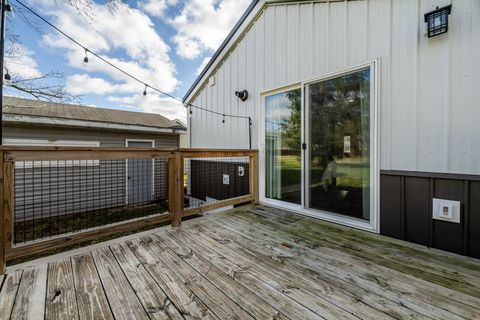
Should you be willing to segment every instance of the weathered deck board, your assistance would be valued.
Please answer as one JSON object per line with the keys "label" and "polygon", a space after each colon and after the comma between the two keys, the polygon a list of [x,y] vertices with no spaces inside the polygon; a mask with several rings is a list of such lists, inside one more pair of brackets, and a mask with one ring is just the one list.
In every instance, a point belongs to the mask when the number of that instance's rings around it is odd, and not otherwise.
{"label": "weathered deck board", "polygon": [[211,320],[228,319],[426,319],[480,319],[480,261],[438,251],[292,214],[281,210],[263,206],[248,206],[184,223],[179,231],[166,227],[140,235],[118,240],[107,245],[83,249],[80,254],[67,253],[17,269],[8,268],[6,277],[0,276],[0,319],[18,318],[39,319],[203,319]]}
{"label": "weathered deck board", "polygon": [[100,278],[105,291],[106,296],[115,319],[125,319],[123,320],[134,319],[147,320],[148,316],[142,306],[117,262],[109,246],[101,249],[95,250],[92,253],[93,258]]}
{"label": "weathered deck board", "polygon": [[[330,256],[326,255],[316,256],[316,250],[305,250],[301,256],[293,256],[289,249],[281,246],[275,240],[264,243],[264,247],[260,244],[255,247],[259,248],[268,247],[260,251],[266,256],[276,256],[281,260],[294,266],[296,264],[287,261],[294,260],[300,265],[295,267],[299,272],[302,268],[301,265],[308,265],[310,268],[303,271],[308,274],[313,273],[317,277],[321,275],[323,277],[328,276],[331,280],[336,277],[345,281],[349,281],[356,286],[360,287],[377,295],[429,317],[434,316],[441,319],[460,319],[459,315],[469,318],[473,317],[477,311],[455,302],[444,299],[441,296],[421,295],[416,288],[401,283],[397,283],[388,278],[357,266],[350,268],[348,264],[332,260]],[[235,243],[244,244],[245,249],[245,242],[251,243],[259,240],[255,239],[268,237],[266,232],[250,232],[243,230],[242,235],[233,236],[228,232],[229,237],[234,237]],[[246,234],[251,236],[247,239],[242,239]],[[449,307],[446,311],[442,306]],[[223,222],[222,226],[227,226]]]}
{"label": "weathered deck board", "polygon": [[[269,235],[275,237],[276,241],[284,241],[284,243],[290,243],[295,245],[290,246],[290,254],[302,255],[302,252],[311,248],[321,248],[321,250],[314,250],[317,255],[325,255],[330,259],[334,259],[343,264],[347,263],[351,267],[355,268],[358,266],[369,270],[379,275],[387,275],[389,279],[398,281],[409,284],[428,292],[437,292],[437,295],[441,295],[448,298],[468,305],[474,308],[479,308],[480,304],[480,299],[473,297],[440,285],[435,284],[378,264],[375,264],[358,256],[350,255],[340,250],[343,247],[340,245],[334,246],[324,241],[320,244],[316,245],[312,245],[304,244],[295,237],[275,229],[275,233],[271,233],[272,229],[266,226],[257,225],[254,227],[258,229],[262,236]],[[252,225],[245,226],[245,219],[230,217],[222,221],[222,225],[231,229],[233,225],[239,225],[236,227],[244,227],[248,230]]]}
{"label": "weathered deck board", "polygon": [[89,253],[72,256],[72,265],[77,302],[79,317],[81,319],[114,319],[104,292],[102,286],[100,279],[94,264],[93,259],[90,253]]}
{"label": "weathered deck board", "polygon": [[[294,283],[279,283],[274,280],[275,276],[269,277],[263,277],[261,273],[253,271],[256,267],[251,264],[242,264],[242,257],[229,260],[229,256],[219,253],[214,243],[204,243],[200,237],[192,237],[183,231],[178,232],[171,232],[171,236],[183,242],[184,245],[190,247],[203,256],[214,265],[222,269],[224,273],[259,295],[263,300],[277,308],[292,319],[313,319],[317,318],[334,319],[342,318],[347,319],[358,319],[349,313],[344,311],[332,310],[332,306],[324,303],[318,303],[319,297],[314,295],[300,294],[293,293],[299,290]],[[269,274],[269,269],[262,270]]]}
{"label": "weathered deck board", "polygon": [[15,319],[44,319],[44,311],[46,291],[47,269],[47,265],[40,265],[24,270],[18,289],[17,295],[15,299],[15,303],[12,312],[11,317]]}
{"label": "weathered deck board", "polygon": [[162,243],[158,242],[151,236],[141,238],[160,260],[173,270],[187,286],[191,289],[194,294],[202,300],[209,309],[221,319],[253,319],[255,318],[244,310],[216,287],[205,279],[202,275],[177,256],[168,248]]}
{"label": "weathered deck board", "polygon": [[13,307],[22,275],[23,270],[20,270],[10,273],[5,277],[0,293],[0,319],[9,319],[12,312]]}
{"label": "weathered deck board", "polygon": [[200,238],[206,234],[223,244],[240,255],[247,257],[253,262],[250,264],[256,267],[262,266],[266,269],[277,270],[285,277],[292,280],[299,287],[305,288],[321,298],[325,299],[335,306],[346,311],[359,318],[368,318],[373,316],[380,319],[392,316],[403,318],[413,318],[412,311],[407,309],[399,303],[393,303],[374,294],[365,289],[356,287],[355,285],[340,281],[334,277],[321,273],[317,273],[308,266],[305,266],[288,261],[278,253],[270,254],[260,253],[262,249],[255,246],[248,248],[244,248],[233,239],[235,235],[229,233],[225,235],[220,234],[218,227],[214,230],[202,228],[201,225],[191,226],[201,232],[194,236]]}
{"label": "weathered deck board", "polygon": [[[387,268],[381,268],[372,264],[366,265],[362,261],[344,258],[339,258],[342,256],[340,251],[330,252],[335,254],[333,255],[305,247],[298,243],[293,246],[296,248],[301,248],[304,250],[295,254],[295,250],[289,249],[278,244],[285,240],[285,237],[275,237],[275,234],[266,229],[259,228],[254,232],[247,230],[249,226],[244,226],[245,229],[242,228],[242,235],[250,234],[250,241],[261,239],[268,242],[275,249],[277,253],[304,261],[306,265],[310,265],[321,266],[321,270],[325,272],[329,270],[335,275],[341,277],[342,273],[346,277],[357,280],[357,283],[363,283],[367,280],[374,280],[372,285],[369,286],[370,290],[394,301],[398,299],[403,299],[401,304],[408,305],[412,304],[416,307],[423,304],[424,308],[433,309],[433,313],[438,316],[439,313],[443,313],[442,309],[452,312],[444,314],[445,318],[452,319],[452,313],[458,315],[468,318],[473,318],[480,310],[480,300],[477,300],[475,305],[469,306],[464,305],[465,300],[458,301],[452,298],[453,292],[447,292],[445,288],[438,286],[435,289],[436,295],[432,296],[430,291],[425,290],[422,284],[414,285],[416,282],[414,278],[409,281],[398,281],[394,275],[395,271]],[[236,221],[230,225],[226,218],[222,223],[223,228],[227,228],[236,233],[232,226],[236,225],[241,225],[240,221]],[[212,225],[219,226],[218,224],[212,222]],[[385,293],[386,286],[389,290]],[[345,271],[351,273],[345,275]],[[460,293],[456,293],[459,295],[466,297]],[[472,303],[477,299],[473,298]],[[275,254],[274,251],[269,254]],[[372,282],[366,282],[368,285]]]}
{"label": "weathered deck board", "polygon": [[[242,273],[238,266],[228,263],[226,259],[221,259],[209,262],[206,258],[208,251],[198,250],[193,250],[186,246],[176,238],[164,233],[156,235],[162,240],[180,257],[201,273],[205,277],[235,301],[253,314],[258,313],[263,313],[267,315],[254,316],[257,318],[278,318],[279,313],[286,319],[285,313],[291,319],[323,319],[310,310],[298,304],[287,296],[283,295],[272,287],[260,281],[254,277],[244,277],[243,281],[234,277],[235,273]],[[229,276],[228,272],[223,271],[228,270],[233,272],[233,276]]]}
{"label": "weathered deck board", "polygon": [[[378,237],[373,241],[372,235],[355,230],[345,230],[336,226],[330,226],[318,221],[307,222],[304,218],[289,214],[282,210],[275,209],[274,213],[270,208],[263,210],[255,210],[251,212],[266,223],[272,222],[282,225],[287,231],[292,231],[297,236],[304,239],[308,242],[329,241],[343,245],[350,253],[389,267],[441,285],[445,284],[461,292],[480,298],[480,279],[469,274],[472,269],[479,273],[479,267],[470,264],[466,261],[457,261],[458,266],[468,266],[469,272],[457,272],[456,268],[446,271],[447,267],[452,268],[453,264],[449,263],[448,255],[442,255],[442,262],[437,258],[434,263],[427,264],[429,254],[425,253],[426,259],[418,258],[412,264],[412,257],[420,255],[422,251],[416,250],[407,245],[399,246],[403,249],[393,250],[394,246],[391,241],[385,241],[385,237]],[[322,234],[315,232],[320,226]],[[389,244],[382,245],[383,241]]]}
{"label": "weathered deck board", "polygon": [[[476,295],[476,291],[467,289],[468,285],[462,286],[463,290],[458,290],[459,283],[453,284],[453,288],[449,288],[451,280],[461,276],[456,272],[452,272],[451,278],[446,278],[444,282],[438,283],[436,278],[431,283],[423,277],[429,270],[422,271],[421,275],[413,273],[415,277],[409,276],[411,270],[408,266],[404,272],[399,271],[403,262],[399,261],[393,264],[391,261],[382,261],[382,257],[373,252],[368,255],[363,254],[366,246],[360,246],[352,242],[348,243],[343,242],[337,235],[331,234],[325,235],[326,231],[322,230],[323,235],[309,234],[305,236],[298,232],[292,233],[285,229],[283,224],[275,220],[269,219],[267,220],[262,220],[262,224],[256,224],[255,227],[262,235],[272,235],[283,241],[297,243],[294,247],[301,247],[304,242],[303,248],[316,248],[313,253],[322,254],[330,259],[347,260],[351,264],[354,270],[365,269],[376,272],[376,277],[387,273],[390,281],[393,278],[398,281],[408,284],[417,283],[417,289],[429,296],[433,289],[436,294],[436,303],[453,300],[474,308],[479,308],[480,304],[480,300]],[[248,214],[243,214],[242,217],[230,217],[221,222],[230,227],[231,231],[234,225],[241,230],[247,230],[251,225],[252,221],[248,219]],[[437,264],[442,264],[444,256],[441,254],[437,254]],[[307,227],[296,227],[301,228],[303,233],[308,233]],[[402,288],[400,292],[405,292],[406,288]],[[376,256],[372,262],[371,256]],[[403,258],[408,261],[408,255]],[[376,241],[376,238],[372,238],[372,242]],[[471,292],[465,295],[464,291]],[[374,246],[373,242],[368,246]],[[438,294],[441,297],[437,299]]]}
{"label": "weathered deck board", "polygon": [[[336,235],[341,235],[343,240],[347,240],[354,243],[359,243],[366,248],[372,248],[382,255],[402,263],[408,262],[414,268],[420,270],[426,270],[441,275],[446,273],[449,277],[453,273],[457,273],[469,283],[472,281],[476,288],[480,288],[480,279],[478,278],[479,266],[475,259],[468,257],[463,258],[460,262],[456,255],[452,255],[444,251],[441,255],[438,250],[429,250],[417,245],[404,242],[400,242],[388,237],[378,237],[377,235],[356,230],[344,227],[335,226],[319,220],[308,221],[308,225],[312,228],[320,227],[323,232]],[[297,228],[306,226],[307,221],[298,215],[294,215],[284,210],[273,209],[266,207],[248,210],[257,215],[263,215],[271,218],[275,218],[275,221],[280,221],[290,223],[298,223]],[[438,262],[440,256],[442,260],[440,265]]]}
{"label": "weathered deck board", "polygon": [[47,293],[45,311],[47,319],[56,319],[60,320],[67,319],[78,319],[78,311],[75,292],[73,272],[70,258],[66,258],[61,260],[52,262],[49,265],[48,270]]}
{"label": "weathered deck board", "polygon": [[135,255],[166,294],[181,314],[187,318],[200,319],[218,319],[205,305],[186,285],[167,265],[162,262],[157,260],[155,256],[145,244],[139,240],[126,241],[129,248]]}
{"label": "weathered deck board", "polygon": [[120,266],[124,272],[129,282],[146,311],[151,319],[183,319],[182,316],[145,268],[130,250],[125,243],[121,243],[110,246]]}

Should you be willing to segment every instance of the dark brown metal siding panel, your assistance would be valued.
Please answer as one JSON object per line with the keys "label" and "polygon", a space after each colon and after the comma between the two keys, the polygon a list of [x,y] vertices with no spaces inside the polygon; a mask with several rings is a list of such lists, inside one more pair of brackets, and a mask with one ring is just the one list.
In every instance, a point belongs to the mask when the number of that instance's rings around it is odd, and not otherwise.
{"label": "dark brown metal siding panel", "polygon": [[429,224],[431,220],[431,217],[429,213],[429,179],[413,177],[405,177],[405,236],[405,240],[419,244],[428,245],[429,241]]}
{"label": "dark brown metal siding panel", "polygon": [[[456,253],[480,258],[480,176],[462,176],[456,175],[421,172],[391,171],[381,171],[381,183],[380,206],[381,234],[408,241]],[[444,199],[461,201],[461,224],[432,220],[432,201],[434,197]]]}
{"label": "dark brown metal siding panel", "polygon": [[381,234],[387,236],[399,239],[402,239],[402,233],[401,190],[401,177],[397,176],[381,175],[380,182],[380,230]]}
{"label": "dark brown metal siding panel", "polygon": [[469,214],[468,243],[468,247],[467,254],[476,258],[480,258],[480,182],[471,182],[470,187],[470,198]]}
{"label": "dark brown metal siding panel", "polygon": [[[249,183],[248,179],[249,175],[248,164],[249,163],[200,160],[191,160],[190,163],[191,185],[191,196],[198,199],[204,200],[208,197],[219,200],[223,200],[248,194]],[[229,184],[227,185],[223,184],[223,174],[229,174]],[[238,176],[238,167],[240,166],[244,167],[244,176]]]}
{"label": "dark brown metal siding panel", "polygon": [[463,234],[464,230],[463,226],[464,222],[464,182],[459,180],[435,179],[434,197],[437,198],[461,201],[461,224],[434,220],[433,225],[433,231],[434,247],[439,249],[462,254],[463,252]]}

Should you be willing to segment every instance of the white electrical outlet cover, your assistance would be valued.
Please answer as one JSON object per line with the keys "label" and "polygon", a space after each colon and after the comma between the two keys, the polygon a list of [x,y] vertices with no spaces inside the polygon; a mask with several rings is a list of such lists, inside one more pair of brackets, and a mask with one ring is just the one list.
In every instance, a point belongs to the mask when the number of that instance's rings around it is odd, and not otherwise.
{"label": "white electrical outlet cover", "polygon": [[245,170],[243,166],[239,166],[238,169],[238,176],[244,176],[245,172]]}
{"label": "white electrical outlet cover", "polygon": [[440,220],[445,221],[456,223],[460,223],[460,211],[461,205],[460,201],[456,201],[444,199],[433,198],[432,209],[432,218],[436,220]]}
{"label": "white electrical outlet cover", "polygon": [[451,204],[445,202],[441,202],[440,206],[439,207],[439,216],[447,220],[452,220],[453,218],[453,208]]}
{"label": "white electrical outlet cover", "polygon": [[225,185],[229,185],[229,175],[227,174],[223,174],[223,184]]}

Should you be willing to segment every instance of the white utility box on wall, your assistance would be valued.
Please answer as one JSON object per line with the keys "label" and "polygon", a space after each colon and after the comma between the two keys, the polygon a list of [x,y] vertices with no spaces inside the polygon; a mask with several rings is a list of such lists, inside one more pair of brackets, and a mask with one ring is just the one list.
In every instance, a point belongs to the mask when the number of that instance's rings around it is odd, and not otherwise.
{"label": "white utility box on wall", "polygon": [[432,207],[433,219],[451,222],[456,223],[460,223],[460,205],[461,205],[460,201],[457,201],[442,199],[433,198],[433,203]]}

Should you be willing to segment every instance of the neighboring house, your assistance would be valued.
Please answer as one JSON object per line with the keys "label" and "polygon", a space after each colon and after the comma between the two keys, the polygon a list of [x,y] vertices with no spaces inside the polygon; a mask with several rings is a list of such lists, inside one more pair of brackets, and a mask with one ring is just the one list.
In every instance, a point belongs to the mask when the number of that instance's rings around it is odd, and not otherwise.
{"label": "neighboring house", "polygon": [[[480,257],[480,129],[478,122],[480,118],[480,41],[480,1],[361,0],[353,1],[277,1],[255,0],[218,50],[185,96],[183,101],[217,112],[220,116],[194,108],[188,120],[190,147],[221,148],[249,148],[249,127],[247,119],[228,118],[222,123],[222,114],[249,116],[252,120],[252,147],[260,150],[260,196],[261,202],[330,221],[461,254]],[[448,31],[428,38],[429,26],[425,14],[437,13],[433,32]],[[248,99],[242,101],[234,92],[248,90]]]}
{"label": "neighboring house", "polygon": [[[22,197],[22,190],[17,190],[15,206],[16,221],[29,220],[43,214],[40,209],[33,213],[32,208],[46,207],[53,214],[71,214],[105,208],[111,208],[133,203],[145,204],[166,200],[166,161],[162,159],[98,160],[85,160],[79,159],[72,161],[28,161],[15,163],[15,180],[23,179],[29,181],[36,186],[33,194],[26,192]],[[144,113],[48,102],[11,97],[3,97],[3,145],[35,146],[117,147],[172,148],[179,147],[180,137],[186,130],[185,126],[157,114]],[[66,190],[71,186],[69,182],[81,176],[79,170],[85,170],[90,173],[81,190]],[[55,184],[49,183],[46,178],[52,170],[57,172]],[[71,197],[68,207],[63,207],[59,204],[64,197]],[[40,167],[45,174],[40,176],[33,174],[33,167]]]}
{"label": "neighboring house", "polygon": [[[188,139],[187,132],[186,130],[184,131],[179,132],[179,147],[182,148],[187,148],[188,146]],[[186,124],[184,122],[179,119],[176,119],[172,121],[176,122],[179,126],[186,128]]]}
{"label": "neighboring house", "polygon": [[175,148],[179,146],[180,135],[186,132],[185,125],[168,119],[159,114],[154,114],[66,104],[53,103],[42,101],[11,97],[3,97],[3,134],[4,144],[35,145],[99,146],[104,147],[123,147],[134,144],[138,146],[165,148]]}

